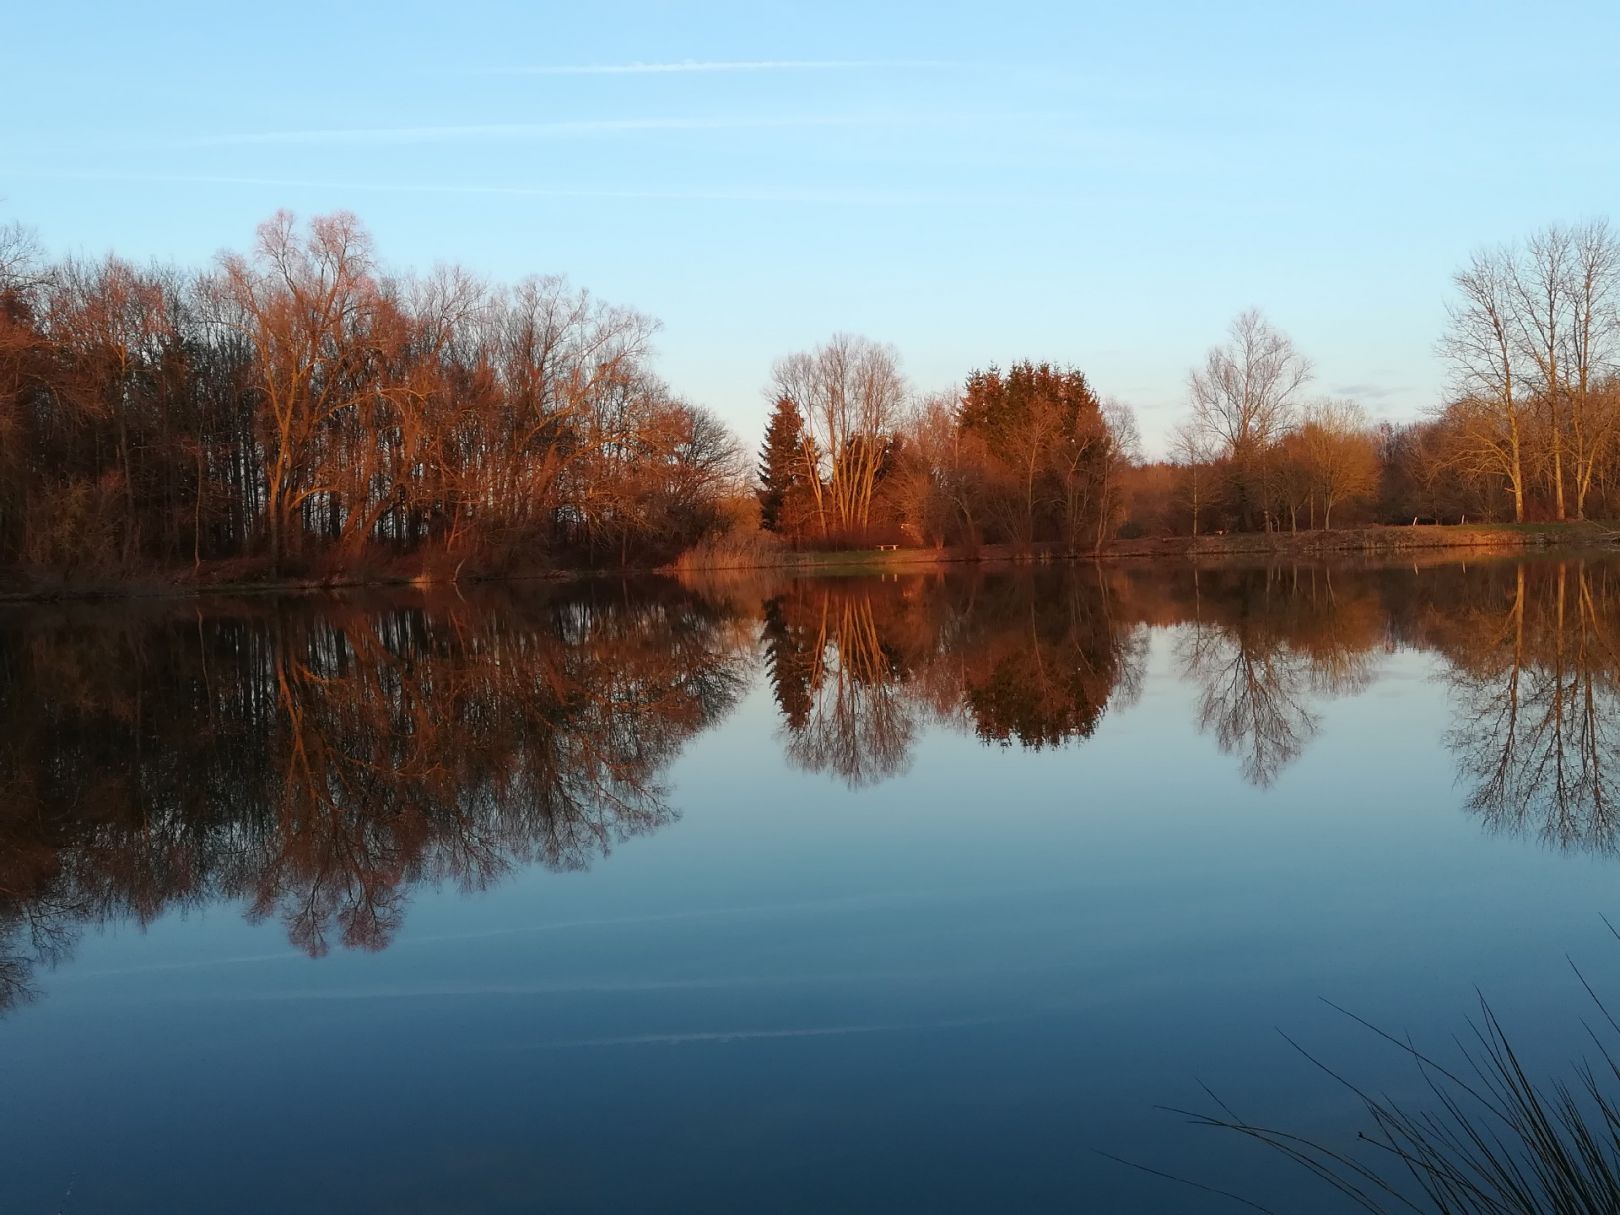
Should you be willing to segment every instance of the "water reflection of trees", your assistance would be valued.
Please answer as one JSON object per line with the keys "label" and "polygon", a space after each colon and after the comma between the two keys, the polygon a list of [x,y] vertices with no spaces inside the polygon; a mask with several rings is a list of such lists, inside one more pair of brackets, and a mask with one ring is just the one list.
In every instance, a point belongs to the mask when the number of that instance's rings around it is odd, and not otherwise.
{"label": "water reflection of trees", "polygon": [[1017,574],[881,582],[863,580],[796,583],[768,600],[763,611],[766,667],[781,715],[788,758],[805,770],[833,772],[853,787],[874,783],[907,769],[920,720],[944,721],[970,730],[986,741],[1038,749],[1090,737],[1111,700],[1133,697],[1139,681],[1144,636],[1136,623],[1118,618],[1105,577],[1086,568],[1039,579]]}
{"label": "water reflection of trees", "polygon": [[1373,582],[1334,575],[1323,569],[1131,570],[1083,566],[1053,570],[884,582],[861,580],[796,583],[767,600],[764,611],[765,656],[789,756],[803,768],[835,773],[856,786],[905,770],[920,719],[960,726],[988,742],[1039,749],[1091,738],[1108,707],[1130,704],[1140,692],[1149,624],[1177,625],[1180,671],[1198,686],[1200,721],[1226,752],[1239,757],[1246,780],[1268,786],[1318,730],[1315,701],[1364,689],[1388,640],[1385,610]]}
{"label": "water reflection of trees", "polygon": [[1430,630],[1450,656],[1455,718],[1449,737],[1468,791],[1468,805],[1493,829],[1532,832],[1557,845],[1606,852],[1620,851],[1620,781],[1620,572],[1612,566],[1559,561],[1495,569],[1476,581],[1466,607],[1434,618]]}
{"label": "water reflection of trees", "polygon": [[0,634],[0,762],[8,778],[0,802],[0,1006],[26,996],[32,971],[69,950],[81,924],[127,918],[145,923],[166,912],[220,900],[242,901],[254,917],[281,920],[292,942],[317,955],[338,938],[348,947],[381,948],[397,933],[412,886],[428,882],[480,888],[519,862],[578,869],[622,839],[660,827],[673,816],[658,777],[686,739],[724,714],[744,686],[746,654],[725,618],[697,597],[666,587],[630,600],[605,588],[494,603],[459,598],[380,607],[282,601],[138,621],[90,611],[22,620]]}
{"label": "water reflection of trees", "polygon": [[81,926],[236,900],[315,955],[335,944],[378,949],[398,931],[412,887],[427,881],[477,889],[521,862],[576,869],[624,838],[660,827],[674,816],[660,777],[686,740],[722,716],[743,688],[756,634],[789,762],[860,788],[906,772],[925,727],[943,725],[993,745],[1043,749],[1089,740],[1108,711],[1137,697],[1153,627],[1171,628],[1173,669],[1193,685],[1196,719],[1253,785],[1269,786],[1318,736],[1324,699],[1365,690],[1386,652],[1436,652],[1452,698],[1451,745],[1471,809],[1494,829],[1533,833],[1564,846],[1620,853],[1620,566],[1537,560],[1396,569],[1070,565],[1054,569],[787,582],[766,592],[696,593],[660,583],[641,593],[601,586],[468,601],[457,595],[338,603],[270,599],[181,608],[10,610],[0,640],[0,1003],[24,996],[34,971],[70,952]]}
{"label": "water reflection of trees", "polygon": [[1038,748],[1089,738],[1107,707],[1130,701],[1141,678],[1148,625],[1173,627],[1175,669],[1195,687],[1197,721],[1256,787],[1269,787],[1320,733],[1324,702],[1369,688],[1384,655],[1402,649],[1439,653],[1452,691],[1456,719],[1448,736],[1473,808],[1493,827],[1535,831],[1565,845],[1620,851],[1616,786],[1620,752],[1620,570],[1611,563],[1497,561],[1374,568],[1312,566],[1075,568],[1029,573],[795,583],[767,599],[763,646],[789,758],[804,768],[836,774],[857,787],[906,770],[922,721],[945,722],[992,742]]}
{"label": "water reflection of trees", "polygon": [[1494,829],[1534,833],[1559,846],[1620,852],[1616,770],[1620,762],[1620,568],[1612,562],[1538,560],[1375,570],[1278,569],[1195,573],[1182,577],[1166,597],[1185,626],[1178,649],[1183,671],[1199,683],[1201,721],[1227,752],[1240,756],[1246,779],[1266,786],[1312,739],[1321,725],[1314,707],[1325,697],[1365,689],[1380,653],[1396,647],[1438,653],[1449,686],[1453,719],[1447,735],[1470,808]]}
{"label": "water reflection of trees", "polygon": [[785,745],[789,761],[806,770],[838,772],[852,788],[871,784],[906,770],[916,729],[914,708],[903,689],[909,668],[893,633],[904,618],[903,597],[882,594],[896,584],[880,584],[853,592],[844,583],[804,587],[795,595],[774,598],[766,604],[764,639],[772,689],[786,721]]}
{"label": "water reflection of trees", "polygon": [[1183,612],[1191,608],[1176,649],[1181,669],[1198,686],[1200,726],[1213,735],[1223,753],[1238,756],[1245,780],[1262,787],[1270,786],[1285,767],[1296,759],[1321,727],[1314,704],[1324,698],[1358,692],[1370,684],[1377,655],[1385,640],[1385,615],[1376,588],[1365,580],[1316,567],[1225,571],[1191,571],[1178,589]]}

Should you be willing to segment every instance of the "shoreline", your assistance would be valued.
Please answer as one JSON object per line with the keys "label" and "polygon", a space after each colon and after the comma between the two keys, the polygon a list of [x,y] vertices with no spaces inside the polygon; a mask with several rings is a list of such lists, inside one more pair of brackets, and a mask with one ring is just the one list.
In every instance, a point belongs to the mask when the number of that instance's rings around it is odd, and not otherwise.
{"label": "shoreline", "polygon": [[776,560],[745,556],[683,559],[665,568],[674,573],[767,569],[804,573],[858,570],[882,571],[899,567],[975,563],[1041,564],[1062,561],[1191,561],[1205,558],[1250,557],[1304,558],[1336,555],[1389,556],[1421,551],[1515,552],[1548,550],[1620,551],[1620,527],[1606,523],[1576,522],[1560,524],[1511,524],[1380,526],[1325,531],[1164,537],[1114,541],[1096,551],[1071,551],[1050,543],[1031,546],[995,545],[976,548],[916,548],[892,550],[817,550],[783,551]]}
{"label": "shoreline", "polygon": [[625,576],[686,575],[757,570],[808,576],[824,573],[876,573],[966,564],[1027,565],[1075,561],[1180,562],[1229,558],[1310,558],[1340,556],[1396,556],[1419,552],[1460,552],[1508,554],[1531,551],[1620,552],[1620,527],[1605,523],[1380,526],[1298,533],[1249,533],[1114,541],[1098,551],[1069,551],[1051,543],[1032,546],[994,545],[973,548],[905,548],[890,550],[784,550],[779,553],[685,558],[661,567],[538,569],[512,573],[438,576],[419,573],[215,581],[188,570],[166,582],[162,573],[76,585],[69,582],[0,591],[0,605],[93,601],[154,600],[229,595],[325,594],[372,589],[442,589],[446,587],[576,581]]}

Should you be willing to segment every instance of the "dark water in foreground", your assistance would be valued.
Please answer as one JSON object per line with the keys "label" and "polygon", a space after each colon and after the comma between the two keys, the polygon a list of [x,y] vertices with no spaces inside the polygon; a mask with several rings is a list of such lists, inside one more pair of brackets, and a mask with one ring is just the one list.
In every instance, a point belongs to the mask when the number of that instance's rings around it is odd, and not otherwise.
{"label": "dark water in foreground", "polygon": [[1442,1048],[1486,991],[1533,1066],[1553,1068],[1586,1049],[1570,953],[1602,989],[1620,993],[1620,949],[1599,918],[1620,913],[1620,562],[1540,561],[1396,568],[1082,569],[685,588],[609,584],[407,596],[4,610],[0,622],[0,1211],[1236,1211],[1099,1157],[1113,1151],[1296,1211],[1338,1209],[1278,1160],[1152,1107],[1207,1106],[1200,1080],[1245,1115],[1338,1142],[1360,1126],[1355,1101],[1287,1047],[1279,1026],[1367,1086],[1419,1098],[1418,1074],[1320,998]]}

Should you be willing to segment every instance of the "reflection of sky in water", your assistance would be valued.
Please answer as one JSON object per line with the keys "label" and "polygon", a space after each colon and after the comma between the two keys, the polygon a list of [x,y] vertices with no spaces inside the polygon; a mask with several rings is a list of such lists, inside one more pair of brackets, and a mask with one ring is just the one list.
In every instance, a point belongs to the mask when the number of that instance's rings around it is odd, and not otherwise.
{"label": "reflection of sky in water", "polygon": [[1598,917],[1613,912],[1614,860],[1482,827],[1447,735],[1457,727],[1459,691],[1439,653],[1379,645],[1352,679],[1296,687],[1309,738],[1262,783],[1208,721],[1209,685],[1188,672],[1199,626],[1184,623],[1149,634],[1134,699],[1109,705],[1089,741],[1042,751],[973,743],[958,725],[919,713],[905,774],[853,789],[835,776],[788,764],[772,689],[756,669],[736,710],[688,742],[665,776],[679,820],[620,844],[586,873],[526,869],[478,894],[418,887],[392,947],[306,959],[275,922],[249,926],[235,904],[84,935],[70,963],[41,979],[42,999],[0,1022],[1,1124],[13,1164],[0,1175],[5,1210],[76,1210],[756,1210],[1225,1209],[1094,1156],[1108,1149],[1288,1205],[1291,1174],[1233,1140],[1185,1128],[1152,1105],[1201,1105],[1200,1078],[1245,1115],[1331,1136],[1355,1124],[1347,1100],[1274,1034],[1279,1025],[1371,1084],[1415,1095],[1416,1074],[1317,1001],[1327,996],[1395,1031],[1442,1043],[1471,1010],[1475,984],[1488,993],[1532,1062],[1552,1065],[1579,1051],[1582,1004],[1565,952],[1601,980],[1620,956]]}

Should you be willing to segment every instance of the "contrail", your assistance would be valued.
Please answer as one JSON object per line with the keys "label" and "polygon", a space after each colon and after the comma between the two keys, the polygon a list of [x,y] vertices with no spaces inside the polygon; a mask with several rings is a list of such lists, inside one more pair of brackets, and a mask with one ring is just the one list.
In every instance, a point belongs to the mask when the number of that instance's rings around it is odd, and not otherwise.
{"label": "contrail", "polygon": [[843,60],[686,60],[663,62],[633,62],[620,64],[544,65],[489,69],[489,74],[506,75],[555,76],[694,74],[859,70],[912,69],[948,69],[959,65],[948,61],[905,59],[847,59]]}
{"label": "contrail", "polygon": [[626,189],[583,187],[513,186],[450,181],[427,183],[345,181],[234,174],[149,174],[87,171],[21,171],[12,172],[11,176],[36,180],[66,180],[181,185],[245,186],[305,190],[360,191],[387,194],[476,195],[548,199],[581,199],[850,205],[855,206],[912,205],[936,198],[926,193],[782,188],[719,187]]}
{"label": "contrail", "polygon": [[464,140],[570,138],[652,132],[688,132],[799,129],[893,125],[910,120],[892,115],[848,115],[679,117],[657,116],[639,118],[345,128],[318,128],[214,134],[177,140],[170,146],[203,147],[250,145],[410,144]]}

